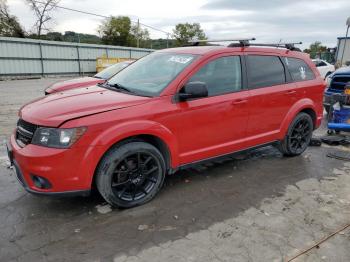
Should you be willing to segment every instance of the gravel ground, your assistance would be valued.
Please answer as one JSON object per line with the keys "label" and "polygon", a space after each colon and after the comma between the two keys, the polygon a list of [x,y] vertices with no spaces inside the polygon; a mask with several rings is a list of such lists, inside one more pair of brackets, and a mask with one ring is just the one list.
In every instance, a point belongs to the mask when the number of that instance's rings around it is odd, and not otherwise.
{"label": "gravel ground", "polygon": [[[0,261],[287,261],[350,223],[350,163],[326,157],[330,151],[349,152],[349,147],[311,147],[300,157],[284,158],[275,148],[269,147],[231,158],[179,172],[167,178],[163,189],[155,200],[143,206],[127,210],[112,209],[96,194],[86,198],[51,198],[34,196],[25,192],[17,182],[11,169],[7,168],[4,146],[0,145]],[[17,120],[17,111],[22,104],[42,95],[46,86],[59,79],[41,79],[0,82],[0,137],[1,141],[11,133]],[[350,261],[350,228],[346,228],[292,261]],[[325,129],[319,129],[317,135],[325,134]]]}

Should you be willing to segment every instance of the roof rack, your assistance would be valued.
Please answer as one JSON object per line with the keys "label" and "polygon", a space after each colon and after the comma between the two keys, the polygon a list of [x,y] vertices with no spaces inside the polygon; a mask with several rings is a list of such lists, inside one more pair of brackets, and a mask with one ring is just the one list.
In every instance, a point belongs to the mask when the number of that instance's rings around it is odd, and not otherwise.
{"label": "roof rack", "polygon": [[251,45],[256,46],[261,46],[281,48],[285,48],[292,51],[302,51],[298,48],[294,46],[302,44],[302,42],[289,42],[287,43],[254,43]]}
{"label": "roof rack", "polygon": [[249,41],[256,40],[255,38],[242,38],[238,39],[215,39],[197,40],[190,40],[189,43],[193,46],[197,46],[201,43],[214,42],[240,42],[236,44],[239,44],[241,46],[249,46]]}
{"label": "roof rack", "polygon": [[[242,38],[240,39],[217,39],[197,40],[192,40],[188,42],[191,44],[186,46],[199,46],[200,43],[214,42],[233,42],[228,45],[228,47],[244,47],[252,45],[253,46],[264,46],[268,47],[285,48],[292,51],[302,51],[298,48],[294,46],[302,44],[302,42],[294,42],[280,43],[282,42],[276,43],[251,43],[249,42],[257,39],[255,38]],[[234,42],[238,42],[239,43],[234,43]]]}

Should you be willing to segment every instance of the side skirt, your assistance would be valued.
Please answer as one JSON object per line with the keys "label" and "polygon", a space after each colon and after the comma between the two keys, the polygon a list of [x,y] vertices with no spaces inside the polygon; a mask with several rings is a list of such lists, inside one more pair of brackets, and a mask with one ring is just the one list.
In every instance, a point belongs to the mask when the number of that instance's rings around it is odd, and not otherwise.
{"label": "side skirt", "polygon": [[171,168],[168,172],[168,174],[173,174],[178,171],[181,170],[188,169],[199,165],[217,160],[219,160],[228,157],[232,157],[236,155],[251,151],[257,149],[269,146],[276,146],[280,144],[280,141],[274,141],[272,142],[271,142],[259,145],[245,149],[237,151],[232,152],[230,153],[217,156],[208,158],[201,160],[185,164],[179,166],[179,167],[172,169]]}

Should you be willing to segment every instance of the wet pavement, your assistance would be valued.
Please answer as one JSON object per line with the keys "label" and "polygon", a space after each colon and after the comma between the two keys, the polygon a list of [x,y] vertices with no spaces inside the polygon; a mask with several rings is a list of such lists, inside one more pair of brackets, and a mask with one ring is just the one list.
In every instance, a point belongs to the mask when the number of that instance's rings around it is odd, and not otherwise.
{"label": "wet pavement", "polygon": [[[348,162],[332,159],[326,156],[327,152],[335,150],[348,150],[347,148],[311,147],[301,157],[285,158],[273,147],[256,150],[246,154],[179,172],[167,178],[163,189],[153,201],[143,206],[126,210],[111,209],[96,192],[88,198],[55,198],[34,196],[25,192],[18,183],[11,169],[6,167],[5,151],[3,144],[0,148],[0,261],[284,261],[295,256],[318,241],[350,223],[350,167]],[[6,137],[12,130],[16,122],[16,112],[22,103],[40,95],[45,86],[56,79],[0,82],[0,110],[0,139]],[[350,261],[350,227],[293,261]],[[23,95],[11,101],[14,94]],[[324,134],[324,129],[317,134]]]}

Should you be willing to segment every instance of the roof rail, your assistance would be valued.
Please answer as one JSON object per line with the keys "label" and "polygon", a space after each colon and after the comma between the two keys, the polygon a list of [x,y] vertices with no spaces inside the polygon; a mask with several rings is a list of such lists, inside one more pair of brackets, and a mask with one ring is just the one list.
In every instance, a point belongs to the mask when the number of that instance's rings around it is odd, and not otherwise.
{"label": "roof rail", "polygon": [[190,40],[189,43],[193,46],[197,46],[201,43],[214,42],[240,42],[236,44],[239,44],[241,46],[249,46],[249,41],[256,40],[255,38],[240,38],[236,39],[215,39],[197,40]]}
{"label": "roof rail", "polygon": [[[283,42],[275,43],[251,43],[249,42],[257,39],[253,38],[238,38],[236,39],[216,39],[196,40],[190,40],[189,42],[190,44],[186,46],[199,46],[200,43],[214,42],[233,42],[228,45],[228,47],[237,47],[256,46],[264,46],[268,47],[285,48],[292,51],[302,51],[298,48],[294,46],[302,44],[302,42],[289,42],[281,43]],[[234,43],[234,42],[238,42],[239,43]]]}
{"label": "roof rail", "polygon": [[302,44],[302,42],[288,42],[286,43],[253,43],[252,46],[261,46],[272,47],[281,48],[285,48],[292,51],[302,51],[298,48],[294,46]]}

